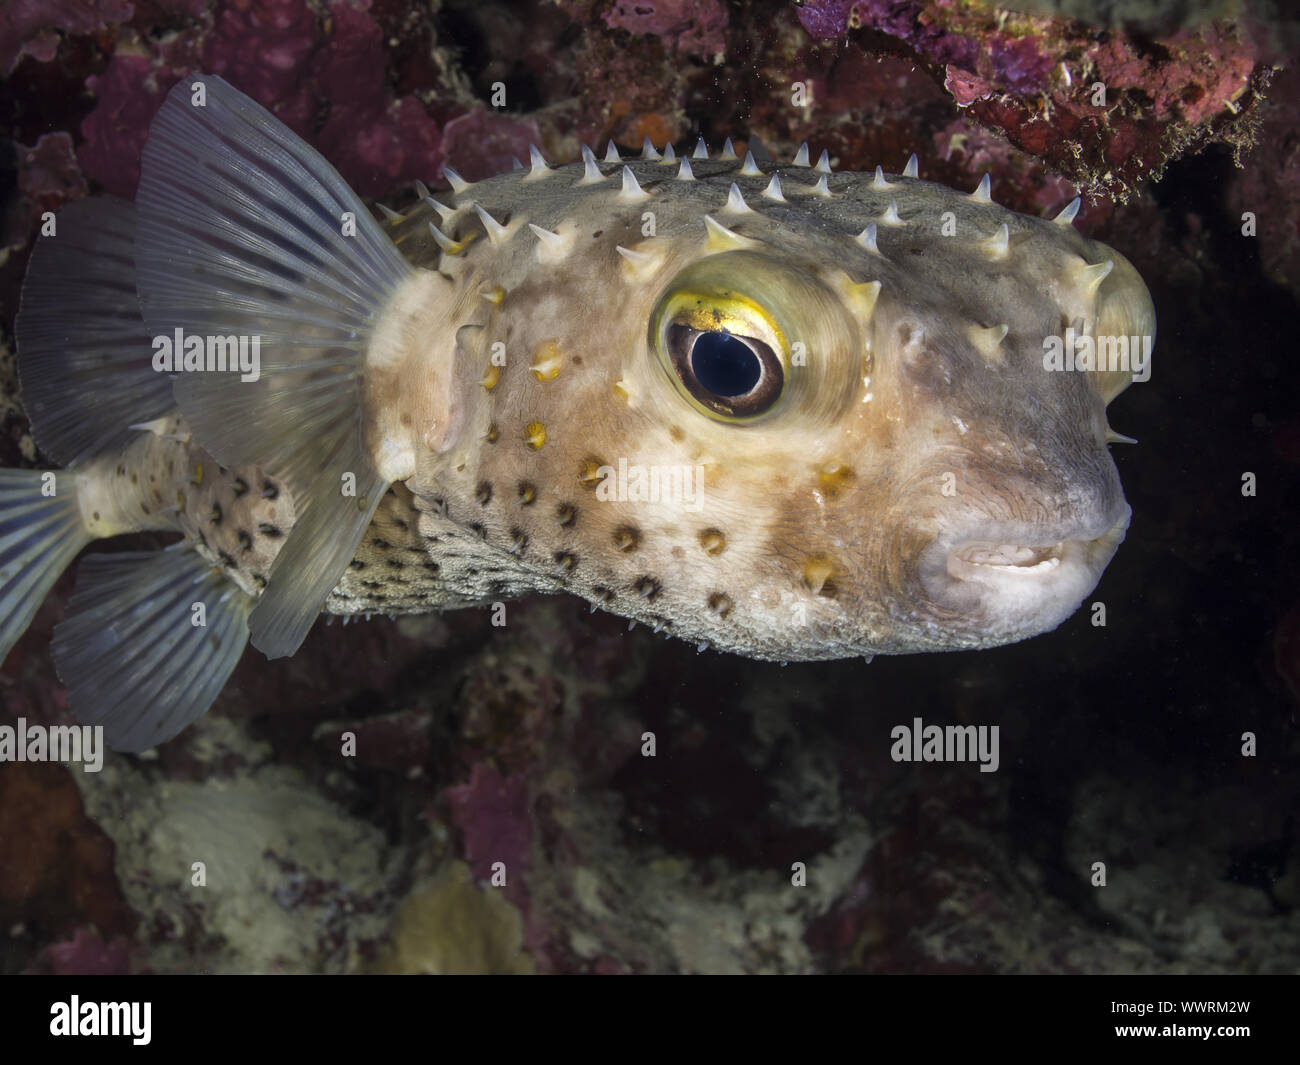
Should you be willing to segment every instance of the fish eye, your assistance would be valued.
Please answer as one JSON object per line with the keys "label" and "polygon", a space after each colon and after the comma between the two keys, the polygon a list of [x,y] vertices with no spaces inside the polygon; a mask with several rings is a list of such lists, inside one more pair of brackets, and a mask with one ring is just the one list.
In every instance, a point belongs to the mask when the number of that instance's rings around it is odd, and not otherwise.
{"label": "fish eye", "polygon": [[761,303],[727,287],[687,284],[669,292],[660,303],[652,329],[652,338],[664,367],[678,389],[699,411],[719,421],[740,422],[756,419],[775,408],[786,389],[788,347],[785,336],[771,313]]}
{"label": "fish eye", "polygon": [[716,414],[730,418],[752,417],[769,409],[780,395],[784,380],[784,372],[780,361],[767,343],[759,338],[733,332],[725,328],[701,330],[675,322],[669,326],[667,338],[668,353],[674,369],[685,388],[700,404]]}

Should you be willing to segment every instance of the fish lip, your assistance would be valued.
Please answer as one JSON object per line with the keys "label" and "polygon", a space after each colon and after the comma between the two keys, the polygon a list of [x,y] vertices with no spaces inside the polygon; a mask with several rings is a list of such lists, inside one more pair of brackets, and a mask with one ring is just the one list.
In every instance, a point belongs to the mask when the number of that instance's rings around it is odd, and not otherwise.
{"label": "fish lip", "polygon": [[971,617],[988,630],[1024,636],[1054,628],[1073,613],[1094,587],[1124,537],[1131,518],[1131,508],[1121,499],[1115,507],[1092,518],[1048,524],[989,521],[975,521],[937,537],[919,559],[919,575],[932,601],[942,609]]}

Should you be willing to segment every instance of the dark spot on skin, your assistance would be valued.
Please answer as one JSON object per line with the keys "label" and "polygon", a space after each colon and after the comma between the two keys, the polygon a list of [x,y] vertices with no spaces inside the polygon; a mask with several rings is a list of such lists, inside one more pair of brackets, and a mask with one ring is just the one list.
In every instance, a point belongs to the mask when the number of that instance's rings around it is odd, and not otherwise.
{"label": "dark spot on skin", "polygon": [[478,568],[468,568],[466,572],[471,576],[478,576],[480,572]]}
{"label": "dark spot on skin", "polygon": [[98,511],[94,511],[92,516],[94,521],[100,521],[100,514]]}
{"label": "dark spot on skin", "polygon": [[716,557],[726,550],[726,538],[722,531],[716,528],[710,527],[701,532],[699,538],[701,546],[708,555]]}
{"label": "dark spot on skin", "polygon": [[366,567],[366,564],[363,560],[355,559],[349,563],[349,567],[355,571],[360,571]]}
{"label": "dark spot on skin", "polygon": [[267,582],[265,577],[261,574],[253,573],[252,578],[259,590],[265,589]]}
{"label": "dark spot on skin", "polygon": [[279,490],[277,486],[268,479],[263,481],[262,490],[261,494],[263,498],[274,500],[278,498]]}
{"label": "dark spot on skin", "polygon": [[161,504],[163,501],[161,494],[155,487],[151,493],[155,503]]}
{"label": "dark spot on skin", "polygon": [[574,355],[571,361],[574,366],[579,366],[583,365],[583,358],[579,355]]}
{"label": "dark spot on skin", "polygon": [[433,561],[427,561],[422,564],[424,568],[433,573],[437,573],[440,572],[440,564]]}
{"label": "dark spot on skin", "polygon": [[677,443],[681,443],[685,438],[685,434],[681,427],[676,425],[671,425],[669,428],[669,434],[671,439]]}
{"label": "dark spot on skin", "polygon": [[615,592],[603,586],[597,586],[593,588],[593,594],[603,602],[607,604],[613,602],[616,598]]}
{"label": "dark spot on skin", "polygon": [[555,552],[554,559],[559,570],[565,573],[572,572],[577,564],[577,559],[571,552]]}
{"label": "dark spot on skin", "polygon": [[214,503],[212,509],[208,515],[208,519],[210,523],[218,525],[221,523],[223,515],[222,510],[219,504]]}
{"label": "dark spot on skin", "polygon": [[395,518],[394,522],[402,531],[409,531],[409,523],[403,519]]}
{"label": "dark spot on skin", "polygon": [[409,426],[413,423],[410,414],[406,412],[403,412],[400,417],[400,421],[402,425]]}
{"label": "dark spot on skin", "polygon": [[621,525],[614,530],[613,541],[616,549],[622,552],[633,552],[639,547],[641,540],[641,533],[636,527],[629,525]]}
{"label": "dark spot on skin", "polygon": [[531,505],[535,500],[537,493],[536,485],[528,481],[519,482],[518,489],[518,495],[519,503],[524,506]]}
{"label": "dark spot on skin", "polygon": [[207,549],[208,545],[205,534],[200,530],[196,530],[196,534],[201,544]]}
{"label": "dark spot on skin", "polygon": [[388,550],[391,546],[389,542],[381,538],[375,537],[371,542],[373,546],[381,550]]}
{"label": "dark spot on skin", "polygon": [[218,557],[223,564],[229,568],[236,568],[235,559],[223,550],[218,552]]}
{"label": "dark spot on skin", "polygon": [[263,535],[273,538],[280,538],[283,534],[281,530],[276,526],[272,524],[263,522],[258,524],[258,531]]}
{"label": "dark spot on skin", "polygon": [[218,464],[218,470],[220,475],[225,476],[229,472],[227,467]]}
{"label": "dark spot on skin", "polygon": [[398,559],[386,559],[386,565],[393,569],[401,569],[405,568],[405,563]]}
{"label": "dark spot on skin", "polygon": [[136,473],[132,472],[130,476],[130,480],[132,485],[138,484],[138,477]]}
{"label": "dark spot on skin", "polygon": [[142,511],[146,516],[151,514],[150,508],[145,504],[141,502],[141,507]]}
{"label": "dark spot on skin", "polygon": [[377,589],[383,586],[380,582],[366,580],[361,582],[362,587],[369,589]]}
{"label": "dark spot on skin", "polygon": [[528,537],[519,527],[514,527],[510,529],[510,534],[512,541],[511,550],[518,554],[522,554],[526,551],[528,544]]}
{"label": "dark spot on skin", "polygon": [[558,524],[563,527],[571,527],[575,524],[578,512],[576,507],[572,504],[567,502],[563,502],[558,505],[556,509],[556,519]]}
{"label": "dark spot on skin", "polygon": [[593,233],[593,239],[597,239],[603,234],[603,230],[598,230]]}
{"label": "dark spot on skin", "polygon": [[387,601],[390,597],[384,593],[376,592],[370,596],[371,601],[380,602]]}
{"label": "dark spot on skin", "polygon": [[125,469],[123,465],[119,465],[116,470],[117,475],[121,476],[125,476]]}
{"label": "dark spot on skin", "polygon": [[489,504],[492,498],[493,492],[491,483],[486,481],[482,481],[477,485],[476,492],[476,498],[481,507]]}
{"label": "dark spot on skin", "polygon": [[654,577],[644,576],[637,579],[633,586],[638,596],[648,601],[654,601],[661,592],[661,585]]}
{"label": "dark spot on skin", "polygon": [[489,425],[485,438],[486,442],[491,443],[496,443],[500,437],[500,431],[498,426],[494,423]]}
{"label": "dark spot on skin", "polygon": [[242,529],[238,531],[238,540],[241,551],[247,551],[251,549],[253,542],[250,534],[246,531]]}
{"label": "dark spot on skin", "polygon": [[482,539],[486,539],[486,533],[484,525],[480,523],[471,523],[469,528]]}
{"label": "dark spot on skin", "polygon": [[241,477],[236,477],[232,483],[232,489],[236,497],[239,498],[246,494],[249,486],[245,480]]}
{"label": "dark spot on skin", "polygon": [[152,484],[156,483],[156,476],[150,473],[149,478],[149,482]]}
{"label": "dark spot on skin", "polygon": [[724,593],[716,592],[710,595],[707,601],[708,608],[711,612],[719,617],[726,618],[733,608],[733,602],[729,596]]}

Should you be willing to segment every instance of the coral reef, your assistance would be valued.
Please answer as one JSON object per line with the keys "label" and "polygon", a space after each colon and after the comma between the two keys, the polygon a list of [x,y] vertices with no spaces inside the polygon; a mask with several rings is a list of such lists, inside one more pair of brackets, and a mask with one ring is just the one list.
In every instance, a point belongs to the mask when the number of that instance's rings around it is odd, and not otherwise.
{"label": "coral reef", "polygon": [[1068,19],[1028,15],[1007,18],[992,4],[897,3],[892,0],[807,0],[798,11],[803,26],[816,37],[856,39],[861,30],[887,36],[939,80],[968,119],[1002,134],[1019,149],[1040,158],[1090,194],[1124,201],[1147,178],[1158,178],[1171,160],[1216,142],[1244,149],[1253,144],[1254,110],[1271,73],[1273,58],[1245,28],[1229,22],[1204,21],[1153,40],[1115,30],[1106,32]]}

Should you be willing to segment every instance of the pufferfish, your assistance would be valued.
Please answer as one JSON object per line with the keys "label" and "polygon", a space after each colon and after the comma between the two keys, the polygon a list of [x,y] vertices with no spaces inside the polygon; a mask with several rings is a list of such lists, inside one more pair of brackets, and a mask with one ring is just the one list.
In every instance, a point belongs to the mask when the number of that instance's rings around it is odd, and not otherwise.
{"label": "pufferfish", "polygon": [[987,175],[969,195],[918,179],[915,156],[900,174],[836,172],[802,148],[790,164],[666,148],[550,166],[535,148],[528,166],[471,184],[447,168],[451,192],[377,221],[325,160],[266,111],[216,76],[178,83],[150,127],[135,204],[101,196],[66,206],[33,252],[16,327],[21,388],[35,440],[59,470],[0,470],[0,656],[8,653],[58,576],[89,541],[148,530],[181,534],[164,550],[87,555],[52,646],[72,711],[120,750],[140,751],[173,737],[211,705],[249,641],[270,658],[294,654],[319,614],[417,613],[560,591],[699,644],[757,659],[805,660],[992,647],[1052,630],[1080,606],[1122,540],[1131,517],[1108,448],[1107,405],[1134,377],[1127,365],[1052,371],[1043,358],[1048,337],[1154,337],[1154,311],[1143,281],[1120,253],[1073,230],[1077,200],[1053,221],[1016,214],[992,202]]}

